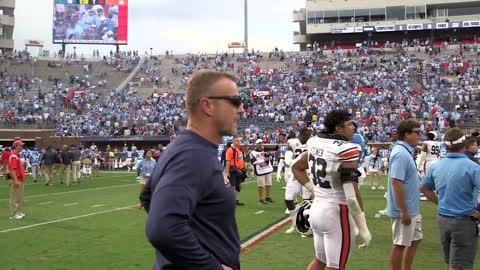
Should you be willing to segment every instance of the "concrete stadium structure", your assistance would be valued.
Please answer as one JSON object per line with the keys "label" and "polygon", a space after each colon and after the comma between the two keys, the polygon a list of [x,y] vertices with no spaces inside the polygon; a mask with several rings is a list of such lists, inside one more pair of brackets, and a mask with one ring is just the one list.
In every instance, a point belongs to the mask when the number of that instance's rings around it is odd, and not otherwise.
{"label": "concrete stadium structure", "polygon": [[468,39],[476,42],[477,38],[476,34],[480,26],[480,1],[468,0],[393,0],[385,1],[351,0],[338,1],[334,0],[307,0],[305,8],[293,11],[293,22],[299,22],[299,31],[294,32],[293,43],[299,45],[301,50],[307,50],[310,45],[316,41],[322,44],[332,45],[361,43],[366,40],[385,41],[392,41],[397,42],[406,39],[422,38],[427,37],[433,39]]}
{"label": "concrete stadium structure", "polygon": [[14,48],[14,44],[13,35],[15,23],[14,11],[15,9],[15,0],[0,0],[0,50],[4,53],[11,53]]}

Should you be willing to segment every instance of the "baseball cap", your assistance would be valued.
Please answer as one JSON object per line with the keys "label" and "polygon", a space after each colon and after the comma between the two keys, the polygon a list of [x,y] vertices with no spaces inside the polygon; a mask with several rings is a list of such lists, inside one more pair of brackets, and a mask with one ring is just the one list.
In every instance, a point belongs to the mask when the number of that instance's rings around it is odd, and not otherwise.
{"label": "baseball cap", "polygon": [[23,142],[19,140],[16,140],[14,141],[12,146],[15,147],[19,146],[23,146],[25,144]]}
{"label": "baseball cap", "polygon": [[263,143],[262,139],[257,139],[255,143],[258,144]]}

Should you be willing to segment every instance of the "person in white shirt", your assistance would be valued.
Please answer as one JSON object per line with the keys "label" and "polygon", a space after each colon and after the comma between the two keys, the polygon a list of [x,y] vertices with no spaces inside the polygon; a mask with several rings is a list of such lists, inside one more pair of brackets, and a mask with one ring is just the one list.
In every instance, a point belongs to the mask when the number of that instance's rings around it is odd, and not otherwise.
{"label": "person in white shirt", "polygon": [[[272,176],[273,168],[270,161],[270,156],[268,152],[264,151],[263,142],[261,139],[257,139],[256,143],[256,147],[250,154],[250,159],[253,166],[257,181],[258,192],[259,204],[266,204],[273,203],[271,196]],[[266,198],[263,197],[263,189],[265,186],[265,192]]]}
{"label": "person in white shirt", "polygon": [[298,210],[301,206],[296,204],[297,198],[301,193],[303,200],[310,200],[312,196],[312,193],[293,177],[290,167],[296,158],[302,154],[303,152],[307,151],[307,146],[306,144],[312,134],[312,131],[308,129],[302,129],[299,134],[299,138],[292,138],[288,140],[288,150],[285,155],[285,162],[288,167],[288,173],[289,177],[287,180],[287,184],[285,192],[285,203],[287,207],[288,213],[292,221],[292,226],[285,233],[290,234],[295,231],[296,215]]}
{"label": "person in white shirt", "polygon": [[374,177],[375,175],[377,179],[378,189],[383,190],[385,189],[383,185],[382,184],[382,179],[381,168],[382,160],[380,156],[379,152],[377,148],[372,148],[372,152],[369,159],[368,160],[368,172],[370,176],[370,185],[372,190],[376,190],[377,189],[375,185],[374,184]]}
{"label": "person in white shirt", "polygon": [[417,160],[417,167],[421,175],[426,175],[430,167],[436,162],[440,159],[441,153],[441,143],[435,140],[436,135],[435,132],[429,132],[427,135],[428,140],[422,143],[422,150]]}
{"label": "person in white shirt", "polygon": [[[307,143],[308,150],[304,152],[297,158],[292,166],[293,177],[314,194],[314,201],[308,209],[308,216],[301,207],[297,216],[297,228],[310,228],[313,232],[315,252],[315,257],[307,268],[309,270],[336,269],[345,269],[357,233],[363,246],[368,246],[372,238],[367,225],[361,196],[358,187],[359,177],[358,166],[359,152],[357,145],[349,142],[353,137],[355,129],[349,113],[343,110],[335,110],[328,113],[325,120],[326,133],[309,139]],[[307,226],[302,226],[301,220],[307,220]],[[306,170],[310,172],[309,176]]]}

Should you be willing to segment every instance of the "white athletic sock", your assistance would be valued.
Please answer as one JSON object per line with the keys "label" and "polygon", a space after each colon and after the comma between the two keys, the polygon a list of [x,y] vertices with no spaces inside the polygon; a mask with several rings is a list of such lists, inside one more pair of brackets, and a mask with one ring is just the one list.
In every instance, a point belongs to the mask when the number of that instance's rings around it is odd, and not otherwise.
{"label": "white athletic sock", "polygon": [[289,213],[290,218],[292,222],[292,227],[294,227],[296,223],[296,215],[299,209],[298,203],[293,210],[290,210]]}

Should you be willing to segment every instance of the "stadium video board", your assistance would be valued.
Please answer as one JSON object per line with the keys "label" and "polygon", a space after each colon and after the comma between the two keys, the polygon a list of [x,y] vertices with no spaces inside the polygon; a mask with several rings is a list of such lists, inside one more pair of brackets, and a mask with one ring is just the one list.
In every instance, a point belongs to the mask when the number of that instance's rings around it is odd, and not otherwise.
{"label": "stadium video board", "polygon": [[128,41],[128,0],[54,0],[53,13],[53,44],[111,44],[126,45]]}

